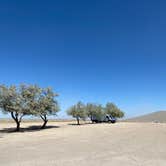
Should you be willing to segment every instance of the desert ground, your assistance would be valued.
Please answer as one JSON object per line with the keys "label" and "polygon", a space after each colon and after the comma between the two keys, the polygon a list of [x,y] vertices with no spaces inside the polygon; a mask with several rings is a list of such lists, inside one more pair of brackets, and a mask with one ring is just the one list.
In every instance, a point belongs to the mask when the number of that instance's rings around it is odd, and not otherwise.
{"label": "desert ground", "polygon": [[[166,123],[143,123],[121,122],[114,124],[87,124],[78,126],[76,125],[72,125],[73,122],[51,122],[47,124],[51,127],[44,130],[24,130],[19,133],[7,132],[7,128],[14,127],[15,123],[0,123],[0,165],[3,166],[78,166],[149,166],[166,166]],[[26,127],[40,124],[38,121],[33,123],[23,123],[21,127]]]}

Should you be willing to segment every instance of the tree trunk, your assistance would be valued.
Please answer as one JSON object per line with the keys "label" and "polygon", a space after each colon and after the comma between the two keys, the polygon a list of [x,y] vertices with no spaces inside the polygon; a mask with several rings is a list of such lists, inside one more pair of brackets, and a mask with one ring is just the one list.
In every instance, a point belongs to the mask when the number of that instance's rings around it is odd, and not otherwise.
{"label": "tree trunk", "polygon": [[79,118],[80,117],[75,118],[77,119],[77,125],[80,125]]}
{"label": "tree trunk", "polygon": [[93,124],[93,117],[92,119],[93,116],[91,114],[90,119]]}
{"label": "tree trunk", "polygon": [[15,115],[12,111],[11,114],[11,115],[14,120],[16,123],[16,128],[15,130],[16,132],[20,131],[20,127],[21,117],[19,121],[18,118],[18,113],[15,113]]}
{"label": "tree trunk", "polygon": [[44,129],[45,128],[48,121],[49,120],[44,120],[44,122],[41,128],[42,129]]}
{"label": "tree trunk", "polygon": [[16,125],[16,130],[17,132],[20,131],[20,122],[18,121],[16,121],[17,127]]}
{"label": "tree trunk", "polygon": [[46,127],[47,121],[48,123],[47,116],[46,115],[42,115],[40,116],[41,118],[44,122],[41,128],[42,129],[44,129]]}

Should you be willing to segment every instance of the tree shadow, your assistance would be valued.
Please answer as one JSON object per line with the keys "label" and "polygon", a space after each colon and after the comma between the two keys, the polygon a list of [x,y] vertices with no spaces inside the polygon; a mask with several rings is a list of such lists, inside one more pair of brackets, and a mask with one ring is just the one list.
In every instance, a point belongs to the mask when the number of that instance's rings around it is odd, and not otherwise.
{"label": "tree shadow", "polygon": [[78,124],[72,123],[68,123],[68,125],[75,126],[79,126],[84,124]]}
{"label": "tree shadow", "polygon": [[6,128],[4,128],[0,130],[0,133],[14,133],[27,132],[35,132],[49,129],[56,128],[61,128],[58,126],[53,126],[49,125],[47,126],[43,129],[42,130],[40,125],[37,126],[30,126],[26,128],[20,128],[20,130],[21,131],[17,132],[16,131],[14,127]]}
{"label": "tree shadow", "polygon": [[87,123],[82,123],[78,125],[79,124],[73,123],[68,123],[68,125],[75,126],[89,125],[93,125],[104,124],[113,124],[115,123],[102,122],[96,122],[98,123],[92,122],[94,123],[90,122],[85,122]]}
{"label": "tree shadow", "polygon": [[83,123],[79,124],[73,123],[68,123],[68,125],[75,126],[79,126],[91,124],[93,123]]}

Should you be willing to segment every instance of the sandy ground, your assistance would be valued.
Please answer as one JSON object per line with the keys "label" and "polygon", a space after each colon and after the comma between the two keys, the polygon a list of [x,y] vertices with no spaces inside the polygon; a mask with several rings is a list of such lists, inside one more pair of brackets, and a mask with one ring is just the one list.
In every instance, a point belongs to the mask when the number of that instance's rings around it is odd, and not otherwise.
{"label": "sandy ground", "polygon": [[[166,166],[166,124],[154,123],[130,123],[124,122],[113,124],[89,124],[78,126],[72,125],[68,125],[69,122],[52,122],[48,124],[53,126],[53,128],[37,131],[27,131],[19,133],[10,133],[0,132],[0,165],[3,166]],[[4,124],[0,124],[0,131],[4,128],[15,126],[12,123],[8,124],[2,123]],[[36,123],[30,123],[22,124],[23,128],[29,125],[40,125],[37,121]]]}

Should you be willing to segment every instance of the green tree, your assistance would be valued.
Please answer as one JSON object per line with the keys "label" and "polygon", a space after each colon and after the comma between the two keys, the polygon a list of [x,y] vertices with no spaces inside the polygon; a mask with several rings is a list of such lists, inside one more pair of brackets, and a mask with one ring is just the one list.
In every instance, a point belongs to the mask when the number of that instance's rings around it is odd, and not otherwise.
{"label": "green tree", "polygon": [[51,88],[40,88],[39,86],[35,85],[28,85],[22,84],[18,87],[14,86],[9,86],[1,85],[0,88],[0,107],[4,113],[10,113],[12,118],[13,118],[16,123],[16,131],[20,131],[20,124],[24,115],[32,115],[41,117],[41,118],[44,122],[42,128],[45,128],[46,124],[47,124],[48,120],[47,116],[56,114],[59,109],[58,103],[56,99],[54,98],[58,95],[53,92]]}
{"label": "green tree", "polygon": [[42,89],[40,94],[38,98],[38,101],[34,103],[37,103],[37,107],[36,107],[37,109],[36,110],[34,109],[35,112],[32,114],[39,116],[40,116],[40,117],[44,122],[41,128],[44,129],[48,121],[48,115],[56,115],[56,113],[60,110],[59,107],[57,100],[54,98],[58,96],[58,94],[54,93],[52,89],[50,88],[44,88],[46,89]]}
{"label": "green tree", "polygon": [[88,103],[86,106],[86,111],[87,115],[93,123],[93,120],[94,118],[99,120],[103,118],[104,114],[103,108],[102,105],[92,104],[94,103]]}
{"label": "green tree", "polygon": [[112,117],[116,118],[120,118],[124,117],[124,112],[122,111],[113,103],[108,102],[106,105],[105,109],[105,113],[112,116]]}
{"label": "green tree", "polygon": [[28,111],[28,105],[26,101],[25,103],[24,96],[22,94],[22,90],[21,86],[17,88],[16,86],[9,86],[1,85],[0,88],[0,108],[2,109],[3,113],[10,113],[11,115],[11,116],[16,123],[16,131],[19,131],[20,129],[20,124],[22,120],[23,116],[28,114],[27,109]]}
{"label": "green tree", "polygon": [[78,126],[79,124],[80,126],[80,119],[85,120],[87,116],[86,111],[85,106],[82,102],[78,102],[78,103],[74,105],[67,110],[67,114],[75,118],[76,118]]}
{"label": "green tree", "polygon": [[95,112],[96,105],[91,103],[87,103],[86,108],[85,107],[87,115],[90,119],[92,122],[93,116]]}
{"label": "green tree", "polygon": [[99,105],[97,105],[94,116],[95,118],[102,121],[103,117],[105,117],[105,113],[104,109],[100,103]]}

